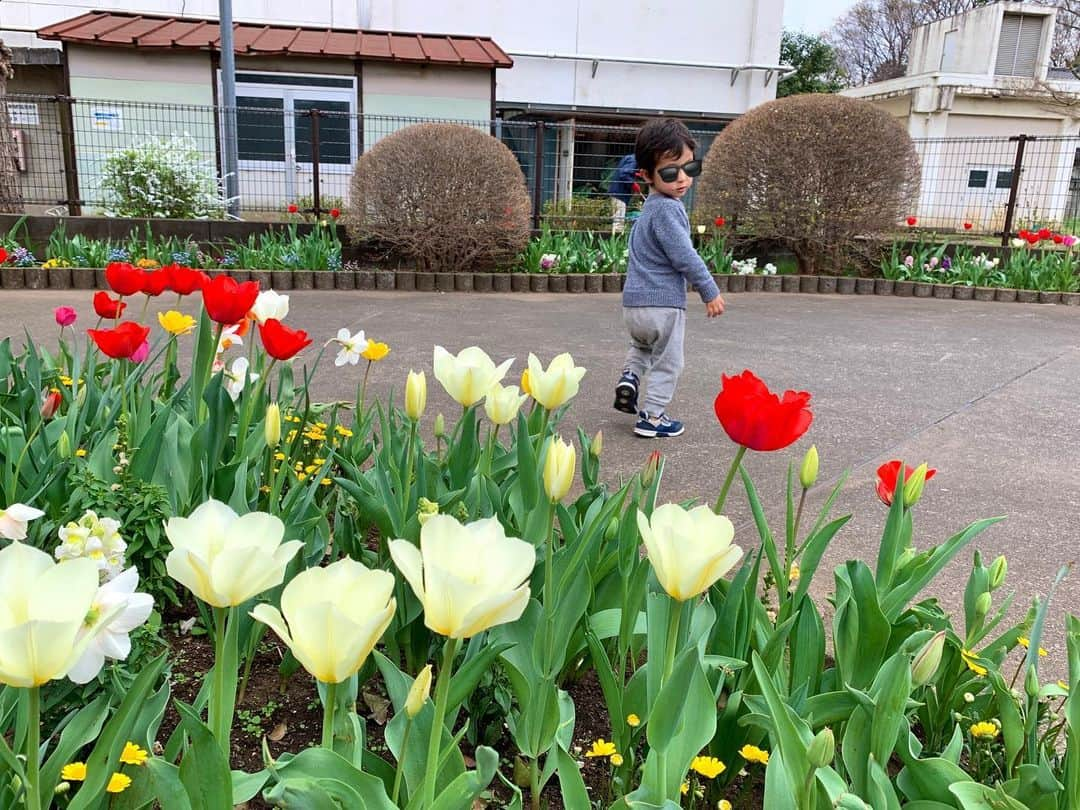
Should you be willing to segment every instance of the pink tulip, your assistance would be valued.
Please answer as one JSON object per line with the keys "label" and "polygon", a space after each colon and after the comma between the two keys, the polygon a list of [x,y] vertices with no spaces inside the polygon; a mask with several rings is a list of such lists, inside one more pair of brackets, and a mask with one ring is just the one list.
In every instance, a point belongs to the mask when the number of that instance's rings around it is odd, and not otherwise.
{"label": "pink tulip", "polygon": [[59,306],[54,311],[54,316],[57,324],[62,328],[72,325],[77,320],[77,314],[74,308],[67,306]]}
{"label": "pink tulip", "polygon": [[135,351],[130,358],[133,363],[140,363],[146,360],[150,352],[150,346],[149,341],[144,340],[144,341]]}
{"label": "pink tulip", "polygon": [[1063,238],[1063,243],[1065,247],[1070,247],[1074,246],[1077,242],[1077,237],[1070,235],[1064,235]]}

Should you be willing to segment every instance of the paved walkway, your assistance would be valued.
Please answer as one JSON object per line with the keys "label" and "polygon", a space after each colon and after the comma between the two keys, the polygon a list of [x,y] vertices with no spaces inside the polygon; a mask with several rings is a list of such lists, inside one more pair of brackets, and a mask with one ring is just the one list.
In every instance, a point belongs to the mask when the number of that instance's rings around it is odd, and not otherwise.
{"label": "paved walkway", "polygon": [[[846,557],[874,558],[885,514],[874,494],[875,468],[884,461],[899,456],[914,464],[925,460],[938,469],[917,512],[914,541],[919,549],[941,541],[978,517],[1009,515],[974,542],[986,560],[1007,552],[1010,583],[1021,611],[1035,594],[1045,594],[1059,566],[1076,558],[1079,547],[1076,524],[1080,506],[1080,448],[1077,424],[1080,399],[1080,311],[1068,307],[872,297],[750,294],[728,295],[728,314],[709,322],[696,301],[688,313],[686,370],[670,413],[688,424],[685,436],[664,442],[634,438],[628,417],[611,410],[612,385],[621,367],[624,344],[618,297],[611,295],[519,295],[293,292],[289,320],[323,342],[344,325],[389,343],[393,353],[372,371],[371,393],[400,392],[409,368],[429,371],[429,411],[457,412],[431,376],[431,346],[437,342],[454,351],[475,342],[496,358],[517,357],[511,373],[516,379],[531,349],[545,361],[565,350],[589,370],[568,420],[604,432],[605,475],[612,482],[635,471],[657,446],[668,456],[665,499],[714,498],[734,451],[711,411],[721,374],[751,368],[774,389],[793,388],[810,390],[815,418],[810,433],[791,450],[775,454],[748,454],[746,462],[779,531],[785,470],[812,441],[820,450],[822,474],[809,502],[817,507],[845,468],[851,473],[834,513],[854,512],[819,572],[815,591],[822,596],[832,587],[831,567]],[[67,303],[89,312],[89,293],[42,291],[0,295],[0,334],[20,334],[24,326],[39,339],[52,340],[52,307]],[[1051,672],[1064,666],[1063,612],[1080,612],[1079,571],[1061,586],[1044,641]],[[329,356],[314,381],[316,399],[351,399],[362,371],[335,369]],[[931,590],[953,608],[959,604],[971,559],[968,552],[942,573]],[[736,522],[738,542],[752,548],[757,538],[738,484],[727,510]]]}

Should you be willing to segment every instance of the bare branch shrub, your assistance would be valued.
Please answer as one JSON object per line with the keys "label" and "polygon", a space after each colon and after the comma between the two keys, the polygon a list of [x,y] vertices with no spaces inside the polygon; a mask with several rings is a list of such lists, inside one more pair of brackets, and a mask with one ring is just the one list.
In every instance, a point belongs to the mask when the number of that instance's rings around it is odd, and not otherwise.
{"label": "bare branch shrub", "polygon": [[866,102],[840,96],[815,94],[787,97],[756,107],[721,132],[706,155],[696,206],[707,217],[724,216],[738,234],[788,247],[795,255],[802,273],[838,270],[840,265],[853,256],[857,238],[878,235],[895,227],[911,209],[919,188],[920,164],[911,139],[900,124],[883,111]]}
{"label": "bare branch shrub", "polygon": [[453,124],[421,124],[409,126],[381,140],[359,159],[352,178],[350,208],[344,220],[353,240],[375,240],[400,257],[415,260],[421,268],[444,272],[467,271],[477,266],[492,267],[513,259],[527,243],[529,234],[530,204],[524,177],[516,157],[502,142],[480,130]]}

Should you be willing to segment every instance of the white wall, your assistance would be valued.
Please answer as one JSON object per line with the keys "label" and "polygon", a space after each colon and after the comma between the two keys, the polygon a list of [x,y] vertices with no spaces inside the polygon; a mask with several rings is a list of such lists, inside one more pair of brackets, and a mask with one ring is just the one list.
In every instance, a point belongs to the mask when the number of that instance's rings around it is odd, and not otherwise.
{"label": "white wall", "polygon": [[[778,64],[783,0],[748,0],[720,3],[715,0],[681,0],[677,4],[655,0],[486,0],[365,0],[367,14],[360,24],[378,30],[440,31],[491,36],[504,50],[621,56],[667,60]],[[775,96],[776,77],[765,87],[763,72],[742,72],[732,87],[728,71],[600,63],[593,77],[591,63],[517,57],[513,69],[497,71],[497,101],[554,105],[737,114]]]}

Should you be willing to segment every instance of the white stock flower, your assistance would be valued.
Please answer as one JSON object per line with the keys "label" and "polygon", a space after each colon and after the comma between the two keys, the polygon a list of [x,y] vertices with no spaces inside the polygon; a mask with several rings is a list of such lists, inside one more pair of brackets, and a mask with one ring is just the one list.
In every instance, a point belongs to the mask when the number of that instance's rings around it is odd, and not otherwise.
{"label": "white stock flower", "polygon": [[45,512],[21,503],[15,503],[0,511],[0,536],[12,540],[22,540],[27,537],[27,523],[43,516]]}
{"label": "white stock flower", "polygon": [[139,581],[137,569],[132,566],[98,588],[88,613],[83,634],[90,634],[92,638],[76,662],[67,673],[67,677],[75,683],[84,684],[96,677],[107,659],[125,660],[131,651],[130,633],[148,619],[153,609],[153,598],[148,594],[135,591]]}
{"label": "white stock flower", "polygon": [[89,510],[76,522],[70,522],[58,531],[61,543],[53,552],[58,561],[86,558],[96,562],[103,583],[117,576],[123,569],[126,544],[120,533],[120,522],[112,518],[100,518],[93,510]]}
{"label": "white stock flower", "polygon": [[335,341],[342,347],[335,359],[335,366],[339,367],[346,364],[357,365],[368,345],[368,341],[363,330],[359,330],[355,335],[350,335],[349,328],[343,328],[338,331]]}

